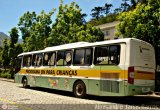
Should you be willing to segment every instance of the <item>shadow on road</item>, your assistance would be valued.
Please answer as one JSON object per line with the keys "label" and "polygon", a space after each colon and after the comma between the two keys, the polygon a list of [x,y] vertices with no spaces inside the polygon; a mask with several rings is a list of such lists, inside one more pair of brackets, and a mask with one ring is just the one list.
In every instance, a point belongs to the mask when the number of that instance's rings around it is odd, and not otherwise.
{"label": "shadow on road", "polygon": [[[99,96],[95,96],[89,95],[84,99],[93,100],[105,102],[115,103],[120,104],[135,105],[139,106],[143,105],[147,106],[152,105],[156,105],[160,106],[160,97],[150,96],[129,96],[123,97],[115,96],[117,97],[109,96],[103,97]],[[56,94],[69,97],[74,97],[73,93],[71,92],[69,92],[57,90],[45,88],[35,87],[29,87],[31,88],[26,88],[28,89],[40,91],[50,93]]]}

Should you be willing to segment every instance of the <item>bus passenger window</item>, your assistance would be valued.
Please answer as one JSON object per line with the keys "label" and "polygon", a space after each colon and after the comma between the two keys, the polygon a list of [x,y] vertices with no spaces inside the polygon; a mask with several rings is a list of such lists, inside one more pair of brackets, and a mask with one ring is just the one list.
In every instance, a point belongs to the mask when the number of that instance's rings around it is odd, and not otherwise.
{"label": "bus passenger window", "polygon": [[69,51],[65,53],[65,57],[66,65],[71,65],[72,60],[72,56],[70,51]]}
{"label": "bus passenger window", "polygon": [[48,61],[48,65],[52,65],[52,67],[55,63],[55,53],[51,53],[50,56],[49,60]]}
{"label": "bus passenger window", "polygon": [[84,57],[85,49],[78,49],[80,50],[75,50],[74,63],[74,64],[78,64],[83,65],[84,63]]}
{"label": "bus passenger window", "polygon": [[74,60],[74,64],[77,65],[90,65],[92,62],[92,49],[90,48],[86,48],[88,49],[79,49],[75,50]]}
{"label": "bus passenger window", "polygon": [[110,51],[109,52],[110,56],[109,59],[110,57],[110,62],[108,63],[118,65],[119,64],[120,56],[120,45],[112,45],[114,46],[110,46]]}
{"label": "bus passenger window", "polygon": [[37,66],[41,66],[42,64],[42,57],[38,57]]}
{"label": "bus passenger window", "polygon": [[43,64],[45,66],[51,66],[55,65],[55,52],[47,52],[49,53],[44,53]]}
{"label": "bus passenger window", "polygon": [[50,53],[44,53],[44,60],[43,65],[46,66],[48,65],[48,58],[49,60],[48,55]]}
{"label": "bus passenger window", "polygon": [[38,56],[37,55],[33,55],[32,60],[32,66],[37,66]]}
{"label": "bus passenger window", "polygon": [[58,51],[57,54],[57,65],[61,66],[70,65],[71,65],[72,57],[72,52],[70,51]]}
{"label": "bus passenger window", "polygon": [[94,63],[96,64],[109,65],[107,64],[112,65],[118,65],[120,61],[119,62],[120,58],[120,45],[110,45],[112,46],[107,46],[97,47],[95,48],[95,52]]}
{"label": "bus passenger window", "polygon": [[34,54],[32,58],[32,66],[41,66],[42,64],[42,60],[43,54],[41,53],[39,54]]}
{"label": "bus passenger window", "polygon": [[85,64],[91,64],[92,62],[92,50],[90,49],[86,49],[85,56]]}
{"label": "bus passenger window", "polygon": [[60,52],[58,52],[57,55],[57,65],[63,65],[64,61],[64,52],[62,51]]}
{"label": "bus passenger window", "polygon": [[109,60],[109,56],[108,58],[109,54],[108,56],[109,50],[107,46],[102,46],[104,47],[97,47],[95,48],[95,52],[94,63],[97,64],[108,64]]}
{"label": "bus passenger window", "polygon": [[26,67],[24,66],[28,67],[31,66],[31,61],[32,55],[27,55],[23,57],[23,66]]}

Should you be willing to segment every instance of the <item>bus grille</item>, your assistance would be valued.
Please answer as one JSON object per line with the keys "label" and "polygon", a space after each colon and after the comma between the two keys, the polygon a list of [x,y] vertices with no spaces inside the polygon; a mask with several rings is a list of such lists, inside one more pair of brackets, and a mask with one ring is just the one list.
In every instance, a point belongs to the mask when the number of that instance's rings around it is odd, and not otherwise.
{"label": "bus grille", "polygon": [[[100,83],[100,89],[101,91],[105,91],[110,92],[119,93],[119,81],[116,81],[119,79],[119,75],[120,74],[116,73],[111,74],[113,73],[108,74],[104,73],[101,73],[101,77],[102,79]],[[108,80],[110,79],[115,79],[113,80]]]}
{"label": "bus grille", "polygon": [[100,85],[101,85],[100,88],[101,91],[105,91],[110,92],[119,93],[119,82],[118,81],[106,80],[101,80]]}

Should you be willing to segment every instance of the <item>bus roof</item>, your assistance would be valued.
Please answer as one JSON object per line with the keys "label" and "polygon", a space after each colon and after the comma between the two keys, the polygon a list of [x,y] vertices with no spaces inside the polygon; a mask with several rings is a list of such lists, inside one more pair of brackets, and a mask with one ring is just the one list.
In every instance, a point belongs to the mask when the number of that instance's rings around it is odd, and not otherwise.
{"label": "bus roof", "polygon": [[34,51],[22,53],[17,56],[19,56],[33,54],[45,52],[47,52],[61,50],[71,49],[85,47],[95,46],[107,44],[111,44],[122,43],[126,43],[130,41],[130,40],[134,40],[147,43],[149,46],[150,44],[144,41],[138,39],[132,38],[123,38],[121,39],[110,40],[95,42],[91,43],[87,42],[78,42],[66,44],[55,46],[52,47],[48,47],[43,50]]}
{"label": "bus roof", "polygon": [[18,55],[19,56],[32,54],[41,53],[45,51],[43,50],[39,50],[37,51],[25,52]]}
{"label": "bus roof", "polygon": [[67,48],[74,47],[78,45],[81,46],[79,45],[91,44],[88,42],[74,42],[76,43],[65,44],[56,46],[50,47],[45,48],[44,50],[54,50]]}

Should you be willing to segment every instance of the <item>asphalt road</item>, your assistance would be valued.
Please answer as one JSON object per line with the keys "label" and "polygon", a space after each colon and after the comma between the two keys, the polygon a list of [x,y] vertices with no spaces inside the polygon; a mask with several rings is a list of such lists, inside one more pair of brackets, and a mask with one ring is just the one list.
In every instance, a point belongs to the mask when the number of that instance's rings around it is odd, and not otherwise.
{"label": "asphalt road", "polygon": [[12,82],[4,81],[3,82],[0,78],[0,110],[51,110],[100,110],[149,110],[160,110],[160,97],[156,96],[142,96],[122,97],[104,97],[92,96],[88,96],[84,99],[79,99],[74,97],[72,93],[68,92],[61,91],[49,89],[35,87],[27,88],[28,89],[22,88],[22,84],[17,84]]}

